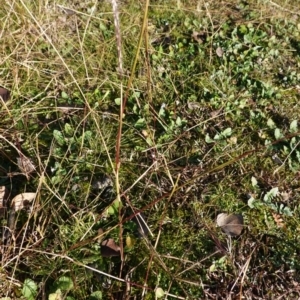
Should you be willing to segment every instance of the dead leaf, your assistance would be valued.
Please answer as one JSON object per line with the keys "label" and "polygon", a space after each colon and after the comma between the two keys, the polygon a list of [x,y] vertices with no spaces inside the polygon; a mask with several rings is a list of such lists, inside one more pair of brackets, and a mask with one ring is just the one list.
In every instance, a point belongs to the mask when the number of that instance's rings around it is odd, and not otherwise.
{"label": "dead leaf", "polygon": [[142,130],[142,134],[144,137],[148,137],[149,134],[148,134],[147,130]]}
{"label": "dead leaf", "polygon": [[192,31],[194,32],[191,34],[192,39],[193,39],[200,44],[204,42],[203,41],[201,37],[203,36],[203,32]]}
{"label": "dead leaf", "polygon": [[120,249],[119,245],[116,244],[114,240],[110,238],[111,239],[104,240],[101,244],[101,254],[103,257],[107,257],[120,256]]}
{"label": "dead leaf", "polygon": [[3,100],[5,102],[9,100],[10,98],[10,91],[2,87],[0,87],[0,96]]}
{"label": "dead leaf", "polygon": [[73,15],[77,12],[76,11],[70,8],[65,7],[61,5],[57,5],[59,4],[56,5],[61,9],[62,12],[69,16],[72,15]]}
{"label": "dead leaf", "polygon": [[23,193],[19,194],[12,199],[12,205],[16,211],[23,209],[24,207],[28,207],[33,200],[35,199],[36,195],[36,193],[32,193],[28,192],[29,193]]}
{"label": "dead leaf", "polygon": [[36,170],[35,166],[34,165],[31,160],[32,159],[27,158],[27,157],[23,155],[18,158],[17,159],[17,163],[19,168],[23,175],[24,174],[29,180],[29,174],[30,174]]}
{"label": "dead leaf", "polygon": [[285,191],[286,192],[281,192],[280,194],[282,198],[283,202],[285,202],[285,203],[289,202],[290,199],[292,194],[292,191],[287,192]]}
{"label": "dead leaf", "polygon": [[222,57],[223,55],[223,51],[221,47],[219,47],[216,49],[216,53],[218,57]]}
{"label": "dead leaf", "polygon": [[192,110],[201,108],[201,104],[197,102],[188,102],[187,104],[189,109]]}
{"label": "dead leaf", "polygon": [[276,213],[272,213],[273,218],[278,228],[285,228],[285,223],[281,215]]}
{"label": "dead leaf", "polygon": [[244,224],[243,217],[241,214],[230,214],[222,213],[217,216],[217,225],[222,228],[223,232],[228,235],[231,236],[236,236],[240,235],[242,231],[244,226],[242,225]]}
{"label": "dead leaf", "polygon": [[222,107],[221,109],[215,110],[211,112],[210,113],[210,114],[212,118],[216,118],[222,114]]}
{"label": "dead leaf", "polygon": [[101,228],[99,228],[97,232],[98,233],[97,236],[97,242],[99,243],[103,240],[104,236],[104,230]]}

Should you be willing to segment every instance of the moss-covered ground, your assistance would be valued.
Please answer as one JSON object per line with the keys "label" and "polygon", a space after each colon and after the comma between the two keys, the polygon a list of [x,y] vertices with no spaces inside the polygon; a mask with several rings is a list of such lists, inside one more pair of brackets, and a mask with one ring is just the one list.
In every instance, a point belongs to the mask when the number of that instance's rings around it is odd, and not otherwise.
{"label": "moss-covered ground", "polygon": [[[4,88],[0,102],[0,185],[7,193],[1,201],[1,244],[0,299],[298,299],[300,295],[300,241],[300,135],[298,123],[300,112],[300,5],[298,1],[282,0],[216,1],[212,0],[118,1],[119,25],[111,1],[33,1],[17,0],[4,2],[0,11],[0,85]],[[244,231],[236,237],[228,237],[216,224],[218,213],[241,214],[244,219]],[[33,198],[19,203],[12,199],[21,193],[35,193]],[[25,163],[33,165],[35,169],[23,167]]]}

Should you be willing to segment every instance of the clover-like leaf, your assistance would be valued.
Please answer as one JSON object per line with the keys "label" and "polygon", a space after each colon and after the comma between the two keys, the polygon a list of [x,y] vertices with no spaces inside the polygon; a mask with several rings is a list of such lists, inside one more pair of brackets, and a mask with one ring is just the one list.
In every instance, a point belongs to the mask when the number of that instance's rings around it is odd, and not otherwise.
{"label": "clover-like leaf", "polygon": [[74,286],[73,282],[71,278],[67,276],[62,276],[56,280],[55,285],[57,288],[58,289],[63,290],[61,291],[66,291],[71,290]]}
{"label": "clover-like leaf", "polygon": [[62,300],[62,294],[60,289],[59,289],[54,293],[49,294],[48,299],[49,300]]}
{"label": "clover-like leaf", "polygon": [[276,139],[278,139],[282,138],[283,135],[282,134],[280,129],[278,128],[276,128],[274,132],[274,135]]}
{"label": "clover-like leaf", "polygon": [[293,133],[298,131],[298,121],[297,120],[293,120],[290,125],[290,132],[292,132]]}
{"label": "clover-like leaf", "polygon": [[65,139],[61,131],[55,129],[53,132],[53,136],[56,141],[59,144],[57,145],[63,146],[65,143]]}
{"label": "clover-like leaf", "polygon": [[253,176],[251,178],[251,183],[253,187],[257,187],[258,183],[256,178]]}
{"label": "clover-like leaf", "polygon": [[156,298],[160,299],[161,298],[165,295],[164,291],[161,287],[157,287],[159,288],[156,288],[155,293]]}
{"label": "clover-like leaf", "polygon": [[37,292],[37,285],[33,280],[29,279],[25,279],[23,286],[22,291],[23,296],[28,300],[34,300],[36,296]]}
{"label": "clover-like leaf", "polygon": [[103,296],[101,291],[96,291],[92,293],[89,298],[91,300],[100,300],[104,297]]}
{"label": "clover-like leaf", "polygon": [[206,134],[205,138],[205,142],[208,143],[215,143],[215,140],[214,140],[210,138],[209,134]]}
{"label": "clover-like leaf", "polygon": [[274,187],[276,188],[272,188],[269,192],[268,191],[265,195],[263,199],[266,202],[271,202],[273,198],[275,198],[278,194],[279,191],[278,187]]}

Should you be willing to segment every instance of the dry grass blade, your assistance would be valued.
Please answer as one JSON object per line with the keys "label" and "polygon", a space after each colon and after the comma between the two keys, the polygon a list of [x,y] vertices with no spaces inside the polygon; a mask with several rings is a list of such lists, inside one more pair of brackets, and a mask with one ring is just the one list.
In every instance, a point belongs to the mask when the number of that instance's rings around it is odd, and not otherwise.
{"label": "dry grass blade", "polygon": [[114,21],[116,40],[117,44],[118,60],[118,71],[121,76],[123,75],[123,65],[122,46],[122,42],[120,25],[119,12],[118,5],[116,0],[111,0],[113,11],[114,17]]}
{"label": "dry grass blade", "polygon": [[153,232],[152,234],[151,230],[148,225],[143,214],[139,213],[132,219],[137,225],[138,227],[138,232],[141,237],[146,236],[150,233],[150,234],[153,238]]}
{"label": "dry grass blade", "polygon": [[0,186],[0,217],[3,216],[7,208],[6,205],[8,199],[9,193],[8,189],[4,186]]}

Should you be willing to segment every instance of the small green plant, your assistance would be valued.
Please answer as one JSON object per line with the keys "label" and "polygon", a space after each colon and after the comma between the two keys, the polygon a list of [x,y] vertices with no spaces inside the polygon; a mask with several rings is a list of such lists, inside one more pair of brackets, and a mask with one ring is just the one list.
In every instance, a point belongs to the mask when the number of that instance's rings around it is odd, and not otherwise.
{"label": "small green plant", "polygon": [[266,138],[265,145],[271,145],[271,149],[275,150],[278,155],[276,155],[278,163],[282,166],[286,163],[289,168],[295,173],[299,170],[300,166],[300,136],[298,133],[298,123],[297,119],[290,122],[288,130],[279,128],[270,117],[267,122],[268,127],[273,130],[274,137],[278,142],[272,144],[270,140]]}
{"label": "small green plant", "polygon": [[33,280],[29,279],[25,279],[24,284],[23,282],[22,295],[28,300],[32,300],[36,299],[38,287],[36,283]]}
{"label": "small green plant", "polygon": [[[296,299],[298,295],[299,252],[300,214],[298,189],[300,157],[299,113],[299,20],[297,10],[286,1],[259,1],[227,0],[222,10],[218,1],[161,1],[139,1],[64,2],[52,7],[44,0],[37,2],[15,1],[13,6],[6,1],[1,8],[1,69],[0,188],[1,248],[0,297],[60,299],[107,299],[130,298],[149,300],[168,298],[188,299],[271,298],[284,298]],[[245,202],[243,195],[250,191],[252,197]]]}
{"label": "small green plant", "polygon": [[[248,206],[251,208],[262,209],[270,209],[275,213],[283,214],[284,215],[288,216],[292,216],[293,214],[289,207],[283,204],[278,201],[280,195],[278,187],[276,187],[269,190],[269,191],[264,194],[262,200],[256,199],[252,196],[250,197],[248,201]],[[251,181],[254,188],[258,187],[255,177],[252,177]]]}
{"label": "small green plant", "polygon": [[55,292],[50,294],[49,293],[48,300],[60,299],[64,298],[69,300],[73,300],[74,298],[70,296],[67,296],[69,291],[71,291],[74,287],[73,281],[69,277],[65,276],[62,276],[56,280],[53,285],[53,290],[54,288]]}
{"label": "small green plant", "polygon": [[225,140],[231,136],[232,134],[232,130],[231,128],[227,128],[225,129],[221,132],[216,134],[215,135],[213,139],[210,138],[209,134],[206,135],[205,138],[206,143],[214,143],[218,141]]}

